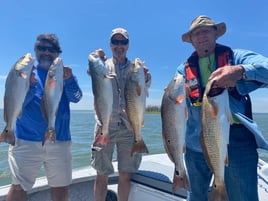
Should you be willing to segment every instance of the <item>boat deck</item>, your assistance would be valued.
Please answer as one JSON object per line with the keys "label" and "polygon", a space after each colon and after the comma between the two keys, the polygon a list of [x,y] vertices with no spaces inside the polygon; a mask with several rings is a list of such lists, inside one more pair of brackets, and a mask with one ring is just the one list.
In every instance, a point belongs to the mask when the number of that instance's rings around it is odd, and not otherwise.
{"label": "boat deck", "polygon": [[[173,163],[169,159],[166,154],[157,154],[155,155],[147,155],[143,156],[143,160],[138,172],[132,175],[131,188],[129,197],[129,201],[151,200],[158,201],[186,201],[186,190],[180,189],[174,193],[172,191],[172,183],[174,167]],[[96,176],[96,172],[91,166],[73,170],[73,180],[70,189],[70,201],[93,201],[93,187]],[[258,166],[258,185],[259,201],[268,201],[268,164],[260,159]],[[37,179],[33,189],[29,193],[28,201],[50,201],[50,193],[45,176]],[[118,173],[111,175],[109,179],[109,188],[116,192],[117,190]],[[0,187],[0,201],[4,201],[7,193],[9,189],[9,185]],[[114,162],[114,167],[117,167],[117,162]]]}

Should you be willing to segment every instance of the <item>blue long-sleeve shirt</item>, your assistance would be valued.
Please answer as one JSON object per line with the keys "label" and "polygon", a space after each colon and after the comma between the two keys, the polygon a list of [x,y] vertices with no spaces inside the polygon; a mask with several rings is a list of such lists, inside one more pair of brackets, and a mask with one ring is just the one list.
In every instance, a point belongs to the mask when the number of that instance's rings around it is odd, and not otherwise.
{"label": "blue long-sleeve shirt", "polygon": [[[36,83],[32,83],[23,103],[22,113],[21,117],[17,119],[15,129],[15,134],[17,138],[32,141],[43,141],[44,137],[47,127],[47,123],[43,115],[41,107],[41,100],[43,96],[45,82],[48,70],[43,69],[38,67],[35,69],[35,73],[37,81]],[[56,134],[56,140],[63,141],[67,141],[71,140],[70,125],[70,102],[78,102],[82,97],[82,92],[78,84],[76,77],[72,76],[70,79],[64,80],[62,96],[60,101],[56,118],[55,128]]]}
{"label": "blue long-sleeve shirt", "polygon": [[[237,81],[236,86],[237,90],[241,95],[245,95],[259,88],[268,88],[268,58],[265,57],[257,53],[247,50],[238,49],[234,49],[234,65],[240,65],[244,67],[247,80],[241,80]],[[199,152],[203,152],[202,151],[200,143],[201,125],[201,121],[200,117],[201,111],[201,106],[192,106],[190,100],[187,100],[188,110],[189,114],[187,123],[186,140],[186,146],[192,150]],[[231,96],[229,96],[230,101],[230,105],[231,111],[235,113],[238,112],[245,115],[245,99],[239,100]],[[182,64],[177,68],[177,72],[185,76],[185,66],[186,65]],[[230,137],[230,141],[232,140]]]}

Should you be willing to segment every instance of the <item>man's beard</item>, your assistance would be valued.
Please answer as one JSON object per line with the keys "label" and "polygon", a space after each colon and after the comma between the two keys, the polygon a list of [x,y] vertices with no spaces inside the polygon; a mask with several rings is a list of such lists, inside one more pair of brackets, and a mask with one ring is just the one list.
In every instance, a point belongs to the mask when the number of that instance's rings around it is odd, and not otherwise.
{"label": "man's beard", "polygon": [[49,56],[42,56],[42,54],[38,60],[38,64],[40,67],[45,69],[49,69],[49,68],[53,62],[53,57]]}
{"label": "man's beard", "polygon": [[126,56],[126,52],[124,50],[118,49],[120,50],[115,50],[115,52],[114,52],[116,57],[119,59],[121,58],[125,58]]}

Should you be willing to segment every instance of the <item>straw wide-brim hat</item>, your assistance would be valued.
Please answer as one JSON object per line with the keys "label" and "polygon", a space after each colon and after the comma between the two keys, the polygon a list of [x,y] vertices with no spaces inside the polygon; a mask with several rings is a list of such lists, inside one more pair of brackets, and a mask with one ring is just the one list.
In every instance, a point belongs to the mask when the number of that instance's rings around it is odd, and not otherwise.
{"label": "straw wide-brim hat", "polygon": [[217,36],[219,37],[223,35],[226,31],[226,24],[223,22],[217,24],[210,18],[206,16],[202,15],[197,17],[192,21],[189,31],[183,34],[182,37],[182,41],[191,43],[191,40],[190,35],[192,31],[199,27],[204,26],[215,26],[217,29]]}

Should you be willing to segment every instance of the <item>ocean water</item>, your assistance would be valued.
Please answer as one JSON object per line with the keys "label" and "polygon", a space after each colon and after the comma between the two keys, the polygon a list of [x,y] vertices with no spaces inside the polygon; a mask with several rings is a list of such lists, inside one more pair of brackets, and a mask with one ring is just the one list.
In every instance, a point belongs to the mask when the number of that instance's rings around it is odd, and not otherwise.
{"label": "ocean water", "polygon": [[[95,121],[94,118],[94,113],[90,111],[73,110],[71,113],[71,122],[72,142],[73,169],[81,167],[90,165],[90,153],[91,155],[90,147],[93,140],[93,133]],[[145,125],[142,129],[142,135],[145,142],[149,150],[149,154],[163,153],[164,149],[162,140],[161,125],[161,119],[160,114],[145,114]],[[0,143],[0,185],[5,185],[10,183],[10,173],[7,159],[8,145],[5,143]],[[259,113],[254,115],[254,119],[258,124],[266,139],[268,140],[268,114],[263,114]],[[258,150],[260,158],[268,162],[268,151]],[[0,110],[0,129],[4,128],[5,124],[3,120],[2,110]],[[44,172],[41,168],[40,176],[44,176]]]}

